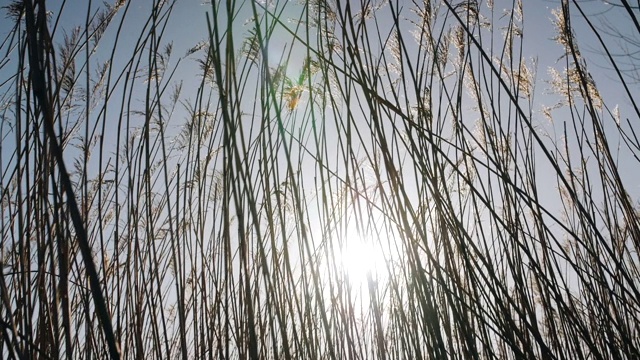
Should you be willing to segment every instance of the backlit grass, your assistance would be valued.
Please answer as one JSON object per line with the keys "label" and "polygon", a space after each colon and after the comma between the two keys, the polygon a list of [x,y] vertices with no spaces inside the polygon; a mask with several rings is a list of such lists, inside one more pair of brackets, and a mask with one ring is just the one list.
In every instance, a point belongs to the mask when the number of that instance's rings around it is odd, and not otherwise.
{"label": "backlit grass", "polygon": [[[2,358],[261,359],[631,359],[640,357],[640,308],[638,188],[637,68],[638,5],[625,0],[603,3],[568,1],[543,4],[552,8],[539,24],[531,21],[521,1],[216,1],[199,7],[177,1],[61,2],[24,0],[3,7],[7,31],[0,45],[1,193],[0,353]],[[184,28],[198,28],[201,33],[182,35]],[[552,26],[554,39],[540,37]]]}

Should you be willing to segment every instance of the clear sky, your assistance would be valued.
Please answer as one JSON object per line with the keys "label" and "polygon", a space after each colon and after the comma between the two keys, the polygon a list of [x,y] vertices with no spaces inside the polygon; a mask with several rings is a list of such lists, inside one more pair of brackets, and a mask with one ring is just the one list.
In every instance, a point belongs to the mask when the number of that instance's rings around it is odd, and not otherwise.
{"label": "clear sky", "polygon": [[[71,128],[79,124],[65,152],[71,168],[86,170],[91,180],[102,172],[110,174],[97,184],[104,194],[105,209],[120,211],[119,216],[105,227],[106,239],[120,230],[133,238],[146,232],[158,236],[161,261],[140,260],[142,266],[160,266],[159,288],[168,289],[196,273],[218,285],[214,267],[229,259],[233,283],[238,275],[242,241],[249,241],[256,266],[248,271],[255,293],[262,296],[267,283],[257,270],[266,257],[277,289],[293,286],[301,293],[311,288],[308,278],[280,287],[290,274],[278,262],[290,255],[279,250],[288,239],[296,276],[306,264],[316,264],[329,274],[323,281],[336,280],[331,266],[341,266],[363,286],[378,263],[405,263],[414,243],[401,239],[425,240],[412,250],[424,256],[441,235],[430,232],[439,225],[454,231],[457,219],[471,235],[486,241],[511,241],[503,213],[524,218],[518,211],[534,207],[523,194],[518,194],[491,162],[491,151],[482,152],[482,138],[504,129],[516,139],[509,151],[519,153],[518,167],[535,158],[536,181],[541,203],[561,221],[572,222],[561,213],[567,204],[560,196],[558,176],[546,154],[526,136],[538,134],[555,155],[563,151],[564,127],[579,122],[571,115],[589,118],[579,106],[572,115],[567,106],[553,107],[563,100],[553,83],[553,74],[562,74],[566,65],[563,48],[555,41],[554,12],[561,4],[556,0],[523,0],[524,18],[514,22],[523,26],[522,57],[526,66],[536,71],[534,96],[528,98],[523,90],[517,101],[527,116],[521,117],[492,72],[494,66],[509,84],[521,55],[508,59],[503,53],[504,37],[514,1],[495,1],[493,13],[487,8],[492,1],[479,1],[483,25],[474,34],[492,59],[488,63],[474,47],[456,46],[461,27],[452,17],[438,18],[449,60],[442,68],[406,33],[407,44],[404,62],[394,69],[394,23],[392,7],[400,10],[403,29],[413,27],[418,16],[411,12],[412,2],[349,1],[355,19],[364,2],[381,5],[366,23],[367,35],[341,37],[353,29],[330,29],[344,47],[348,39],[361,42],[352,55],[340,58],[340,52],[316,54],[315,29],[310,31],[308,48],[285,29],[298,29],[297,36],[305,37],[304,1],[256,1],[258,15],[266,10],[278,12],[278,19],[267,16],[274,29],[264,50],[270,61],[251,65],[246,52],[253,28],[251,0],[232,2],[239,9],[230,27],[225,16],[213,17],[212,5],[198,0],[169,1],[160,14],[156,36],[163,32],[159,47],[150,53],[150,17],[157,1],[127,0],[114,17],[97,47],[76,47],[76,96],[73,104],[59,121]],[[582,53],[589,60],[587,69],[607,106],[599,110],[614,149],[619,143],[614,110],[634,126],[639,119],[614,72],[610,68],[592,31],[573,6],[573,26]],[[15,154],[33,144],[16,149],[15,114],[14,94],[18,52],[10,21],[0,21],[0,46],[1,186],[6,190],[14,180]],[[47,2],[57,55],[62,58],[62,45],[75,28],[84,29],[88,12],[90,18],[105,8],[101,1],[71,0]],[[637,40],[620,7],[596,0],[579,2],[595,25],[611,30],[603,38],[620,53],[637,51],[614,31],[618,30]],[[225,84],[203,83],[203,67],[210,41],[206,19],[219,28],[233,31],[235,63],[216,64],[223,74]],[[585,134],[568,134],[572,160],[583,161],[595,172],[594,181],[584,186],[597,189],[587,200],[599,206],[608,199],[599,189],[596,165],[597,150],[580,152],[588,139],[594,140],[587,122]],[[638,150],[622,148],[616,155],[622,180],[635,205],[640,197],[639,175]],[[85,114],[86,50],[91,50],[89,66],[90,85],[104,63],[110,60],[109,93],[96,92],[94,108]],[[439,196],[451,196],[458,207],[446,214],[452,223],[437,223],[423,206]],[[414,88],[399,81],[409,79],[409,64],[432,64],[442,73]],[[474,156],[478,194],[458,186],[468,157]],[[80,147],[84,141],[105,144],[82,169]],[[182,262],[170,257],[168,231],[180,232]],[[162,80],[150,79],[148,66],[167,55]],[[409,120],[436,123],[422,134],[408,126]],[[477,103],[466,75],[475,75],[483,100]],[[319,54],[333,61],[326,74],[314,67]],[[221,251],[222,237],[232,233],[234,254]],[[418,107],[417,92],[431,96],[428,112]],[[462,71],[455,57],[461,48],[471,72]],[[151,146],[144,143],[141,134],[146,124],[152,124]],[[504,191],[514,191],[516,209],[504,204]],[[358,60],[378,60],[383,48],[386,63],[354,64]],[[407,274],[405,266],[386,269],[401,278]],[[90,233],[96,235],[102,219],[92,220]],[[477,107],[491,109],[483,124]],[[236,100],[219,110],[222,96]],[[313,238],[312,249],[305,249],[304,234]],[[537,149],[523,155],[516,146],[529,146]],[[113,186],[115,164],[124,164]],[[433,159],[443,168],[420,167]],[[632,96],[638,93],[638,82],[629,82]],[[226,197],[221,205],[219,189],[224,181]],[[534,240],[537,231],[517,229]],[[458,138],[459,123],[465,126],[465,139]],[[178,299],[177,293],[168,292],[165,303]],[[173,272],[177,262],[182,266],[182,278]],[[142,282],[157,280],[141,271]],[[370,107],[365,94],[373,97],[377,106]],[[517,166],[504,172],[519,177]],[[160,136],[159,114],[166,116]],[[106,244],[102,254],[118,251]],[[227,122],[222,110],[230,112],[232,121]],[[381,297],[394,297],[389,287]],[[287,65],[281,77],[275,68]],[[473,207],[483,209],[474,219]],[[601,217],[593,223],[604,229]],[[378,243],[375,251],[370,248],[366,243]],[[172,99],[172,92],[180,87],[180,93]],[[84,140],[85,132],[97,135]],[[84,189],[76,173],[78,188]],[[440,142],[440,149],[428,141]],[[301,203],[305,211],[295,211]]]}
{"label": "clear sky", "polygon": [[[561,120],[545,125],[543,111],[544,106],[553,106],[557,98],[551,91],[549,80],[551,67],[561,72],[564,66],[563,49],[552,39],[556,36],[553,24],[554,16],[551,10],[559,7],[559,1],[546,0],[542,1],[524,1],[524,29],[523,56],[528,62],[535,58],[537,62],[536,96],[532,116],[541,126],[547,126],[550,133],[563,129]],[[197,1],[177,1],[166,24],[162,44],[173,44],[173,54],[168,68],[172,69],[182,57],[171,82],[175,84],[182,83],[181,99],[185,103],[195,101],[200,83],[200,69],[197,59],[203,57],[201,52],[184,57],[188,50],[208,41],[207,28],[207,16],[212,17],[211,5]],[[112,66],[115,75],[128,71],[127,62],[132,58],[138,35],[147,24],[152,7],[152,1],[129,1],[116,15],[93,56],[92,69],[109,58],[112,52],[118,24],[126,16],[118,41]],[[630,114],[629,103],[613,72],[605,64],[600,67],[591,64],[604,64],[599,45],[586,23],[576,16],[573,23],[583,52],[596,61],[590,64],[588,70],[596,82],[603,98],[611,108],[617,106],[623,119]],[[58,21],[54,39],[57,44],[63,43],[65,34],[70,34],[72,28],[84,26],[88,5],[92,4],[92,15],[102,8],[102,3],[79,0],[70,0],[63,3],[65,7],[61,13],[57,1],[48,1],[52,22]],[[293,41],[290,35],[278,27],[272,38],[268,51],[271,67],[275,65],[292,50],[287,70],[288,77],[294,78],[299,74],[305,55],[299,45],[291,46]],[[585,11],[597,26],[612,26],[624,32],[629,26],[615,22],[623,9],[609,5],[602,1],[581,2]],[[241,5],[233,28],[238,53],[250,29],[251,6],[248,1]],[[118,107],[123,89],[123,79],[117,84],[112,84],[113,90],[111,96],[113,104],[108,113],[107,139],[114,141],[117,129],[113,125],[121,113]],[[12,82],[5,82],[15,71],[17,64],[14,56],[8,56],[1,65],[0,76],[3,80],[0,90],[5,96],[11,93]],[[293,27],[303,8],[297,3],[279,4],[276,9],[285,9],[279,20]],[[187,115],[184,106],[178,105],[174,114],[175,119],[167,130],[169,135],[175,134],[181,126],[180,119]],[[494,19],[488,19],[497,23],[506,21],[500,9],[508,10],[512,2],[496,1]],[[5,128],[4,133],[2,157],[6,167],[13,140]],[[144,94],[133,91],[132,109],[142,109]],[[639,176],[635,167],[622,166],[621,171],[626,180]],[[11,29],[11,22],[3,20],[0,24],[0,36],[4,38]],[[383,29],[391,25],[391,17],[379,16],[379,26]],[[622,163],[632,158],[629,152],[620,154]],[[224,28],[226,18],[211,19]],[[15,47],[9,49],[7,41],[2,48],[2,52],[16,51]],[[628,189],[636,195],[640,192],[639,186],[632,186]],[[4,108],[2,116],[11,117],[11,110]],[[604,38],[614,44],[617,37],[610,35]],[[555,118],[563,118],[563,110],[557,110]],[[246,94],[256,94],[250,83]],[[497,40],[503,35],[499,30],[494,33]],[[135,58],[144,64],[147,59]],[[6,105],[10,99],[5,98],[1,99]],[[631,84],[633,90],[637,90],[637,84]],[[300,109],[305,105],[303,97]],[[356,0],[352,6],[359,6]],[[487,6],[485,1],[480,6]],[[254,100],[249,98],[247,104]],[[78,57],[83,58],[82,52]]]}
{"label": "clear sky", "polygon": [[[185,57],[188,50],[208,41],[207,26],[208,16],[222,28],[226,26],[226,18],[212,19],[211,5],[197,1],[177,1],[173,7],[164,31],[162,45],[172,44],[172,56],[167,69],[171,69],[181,60],[171,81],[174,85],[182,83],[181,104],[176,107],[172,122],[166,131],[168,136],[175,135],[181,126],[181,119],[188,115],[183,104],[195,101],[200,83],[201,70],[197,59],[202,58],[202,51]],[[537,73],[535,102],[533,108],[533,119],[557,139],[561,138],[562,122],[546,123],[543,114],[544,106],[553,106],[558,100],[557,96],[551,93],[550,68],[561,72],[564,66],[563,49],[552,39],[556,36],[552,11],[560,6],[558,0],[523,1],[524,17],[523,21],[524,31],[523,56],[529,65],[534,58],[537,63]],[[94,61],[91,65],[94,72],[98,64],[110,58],[120,21],[126,17],[119,35],[113,63],[114,74],[130,71],[127,64],[133,56],[139,33],[147,26],[153,2],[149,1],[129,1],[116,15],[93,56]],[[103,8],[101,3],[81,0],[70,0],[65,2],[63,12],[59,7],[61,2],[48,2],[52,25],[58,21],[54,39],[57,44],[61,44],[74,27],[84,27],[89,3],[92,15]],[[300,72],[305,55],[304,48],[297,45],[292,46],[293,38],[278,25],[267,50],[272,68],[283,58],[289,58],[286,74],[294,80]],[[603,98],[611,108],[618,106],[622,119],[629,113],[629,103],[613,72],[606,65],[594,66],[590,63],[589,71],[596,82]],[[612,26],[621,31],[630,27],[615,21],[623,10],[600,1],[589,1],[581,3],[585,11],[597,26]],[[592,59],[596,59],[595,64],[604,64],[599,45],[586,23],[576,16],[573,23],[582,51]],[[124,86],[122,79],[118,84],[112,83],[112,100],[113,106],[109,106],[106,131],[107,147],[114,146],[118,131],[114,125],[121,113],[119,107]],[[249,1],[241,3],[233,28],[236,49],[239,53],[250,30],[251,7]],[[279,19],[292,28],[304,9],[297,3],[279,4],[274,7],[268,5],[268,9],[283,9]],[[512,1],[496,1],[493,21],[497,24],[504,22]],[[9,78],[16,70],[15,56],[8,56],[0,69],[0,79]],[[6,167],[13,140],[5,128],[4,133],[2,157]],[[392,23],[388,7],[384,7],[378,19],[378,26],[382,29],[389,28]],[[143,108],[144,94],[130,88],[133,110]],[[621,166],[621,172],[626,180],[639,176],[635,167]],[[4,20],[0,25],[0,36],[5,37],[11,29],[12,23]],[[12,82],[3,82],[0,89],[5,96],[11,93]],[[255,89],[251,83],[245,93],[250,94],[245,103],[250,106]],[[504,31],[497,30],[494,35],[498,48]],[[620,162],[631,160],[631,154],[622,152]],[[566,115],[562,110],[555,110],[554,117],[560,119]],[[550,194],[542,194],[550,196],[548,200],[551,207],[559,206]],[[2,48],[2,52],[17,51],[6,43]],[[636,185],[628,189],[637,196],[640,190]],[[143,70],[146,59],[133,57],[144,65],[138,68]],[[298,112],[307,106],[303,97]],[[607,35],[605,40],[615,42],[615,36]],[[3,116],[10,117],[11,111],[5,108]],[[360,4],[356,1],[351,4],[357,10]],[[84,53],[80,53],[77,58],[82,59]],[[637,84],[630,85],[637,91]],[[329,153],[329,159],[337,155]],[[403,12],[409,14],[408,6]],[[257,11],[262,12],[260,3]],[[485,1],[480,6],[488,6]],[[10,99],[4,98],[6,104]]]}

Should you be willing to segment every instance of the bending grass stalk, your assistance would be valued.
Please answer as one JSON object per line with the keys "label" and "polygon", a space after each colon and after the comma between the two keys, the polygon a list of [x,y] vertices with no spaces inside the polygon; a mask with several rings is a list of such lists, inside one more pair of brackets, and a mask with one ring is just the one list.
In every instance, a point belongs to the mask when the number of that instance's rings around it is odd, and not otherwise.
{"label": "bending grass stalk", "polygon": [[40,106],[46,132],[59,168],[62,186],[67,196],[68,206],[76,233],[77,240],[80,247],[90,283],[94,304],[100,320],[109,349],[111,359],[120,360],[120,352],[113,328],[111,319],[101,287],[97,270],[93,258],[86,231],[75,197],[69,174],[66,169],[62,149],[58,143],[54,127],[54,117],[47,93],[47,82],[45,76],[45,68],[47,61],[44,54],[52,47],[51,40],[46,25],[46,9],[44,0],[34,0],[38,8],[38,17],[34,17],[34,4],[29,0],[24,0],[28,39],[30,76],[34,94]]}

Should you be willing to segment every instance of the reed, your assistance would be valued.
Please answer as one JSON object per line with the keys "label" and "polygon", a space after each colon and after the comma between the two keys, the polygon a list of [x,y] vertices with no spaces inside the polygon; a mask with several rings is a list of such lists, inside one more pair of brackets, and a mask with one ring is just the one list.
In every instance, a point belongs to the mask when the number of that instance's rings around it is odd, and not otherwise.
{"label": "reed", "polygon": [[[0,355],[8,359],[144,359],[632,359],[640,357],[640,224],[636,178],[640,152],[637,61],[638,6],[624,0],[596,4],[565,0],[547,15],[556,34],[546,53],[530,54],[539,24],[530,24],[522,1],[324,1],[212,1],[186,17],[181,12],[195,7],[178,1],[54,2],[23,0],[3,6],[6,32],[0,46],[1,245],[0,250]],[[201,34],[175,39],[186,18],[200,24]],[[551,70],[538,68],[553,56]]]}

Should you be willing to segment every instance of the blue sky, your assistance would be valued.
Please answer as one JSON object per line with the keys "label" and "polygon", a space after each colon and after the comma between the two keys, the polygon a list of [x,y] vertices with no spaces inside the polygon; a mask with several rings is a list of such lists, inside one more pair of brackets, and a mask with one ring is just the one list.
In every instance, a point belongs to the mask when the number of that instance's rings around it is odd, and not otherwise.
{"label": "blue sky", "polygon": [[[536,98],[533,110],[535,119],[543,125],[542,106],[552,106],[557,100],[548,81],[551,67],[561,72],[564,66],[563,49],[553,41],[555,30],[552,23],[554,17],[550,10],[560,7],[558,1],[524,1],[524,30],[523,57],[529,61],[535,58],[537,62]],[[163,37],[163,44],[173,43],[173,53],[169,68],[192,47],[208,40],[206,18],[212,16],[211,5],[198,1],[180,1],[174,6]],[[97,63],[105,61],[110,57],[118,22],[126,15],[112,66],[116,74],[125,70],[125,62],[132,57],[133,47],[138,39],[138,35],[149,18],[152,1],[128,1],[125,10],[119,11],[98,48],[94,59]],[[590,64],[588,70],[595,80],[605,101],[612,108],[617,105],[622,118],[633,117],[628,100],[612,71],[605,68],[604,59],[597,54],[601,51],[588,25],[576,15],[573,22],[582,51],[603,68]],[[173,85],[182,83],[182,100],[194,102],[200,81],[200,72],[196,58],[202,58],[202,52],[183,59],[172,80]],[[65,4],[55,36],[59,44],[74,26],[84,26],[89,2],[81,0],[69,0]],[[623,30],[631,27],[614,21],[620,16],[622,9],[610,6],[601,1],[581,2],[587,14],[593,17],[594,23],[602,25],[603,19]],[[284,31],[278,29],[272,38],[268,51],[271,66],[275,66],[285,50],[291,51],[292,38]],[[236,41],[236,50],[240,50],[244,38],[250,29],[251,6],[249,1],[243,3],[233,30]],[[294,77],[298,74],[305,54],[301,53],[299,46],[294,46],[287,70],[289,76]],[[287,24],[293,26],[293,20],[299,16],[301,9],[299,4],[289,3],[280,19]],[[122,83],[116,86],[112,97],[114,105],[109,112],[110,122],[114,122],[119,113],[118,104],[122,90]],[[0,79],[6,79],[15,72],[16,60],[9,60],[0,70]],[[500,9],[512,5],[511,1],[496,1],[495,22],[505,21]],[[180,125],[180,118],[186,116],[183,106],[178,106],[174,121],[168,131],[175,131]],[[55,20],[60,12],[59,2],[51,1],[47,4]],[[11,23],[3,20],[0,24],[0,36],[4,37],[11,29]],[[134,94],[133,110],[142,107],[143,94]],[[634,178],[637,174],[633,167],[623,167],[622,172],[629,178]],[[562,128],[562,122],[554,122],[548,130],[559,132]],[[383,27],[390,25],[390,19],[382,17],[379,24]],[[4,94],[13,85],[9,81],[0,88]],[[2,141],[4,150],[10,148],[12,140],[6,139]],[[225,27],[226,19],[214,19],[221,27]],[[631,160],[628,153],[622,155],[621,162]],[[615,43],[616,37],[606,35],[605,40]],[[96,12],[101,3],[94,1],[92,7]],[[9,151],[3,151],[2,155],[5,165]],[[562,110],[557,110],[556,118],[563,118]],[[498,40],[502,34],[497,30],[495,35]],[[106,131],[115,131],[115,127],[109,126]],[[358,0],[351,3],[357,10]],[[96,63],[91,63],[92,69],[96,70]],[[637,84],[632,84],[633,89],[637,90]],[[1,50],[8,51],[6,44]],[[482,2],[480,6],[486,6],[486,2]],[[636,186],[632,191],[640,191]],[[10,111],[3,114],[10,116]]]}
{"label": "blue sky", "polygon": [[[455,160],[468,156],[460,151],[462,141],[454,135],[455,121],[464,122],[467,130],[474,129],[474,125],[480,123],[473,92],[465,84],[466,79],[451,61],[444,67],[445,78],[433,77],[433,105],[432,114],[442,110],[438,126],[443,126],[436,132],[451,141],[454,145],[442,143],[442,148],[434,148],[426,139],[431,132],[413,133],[423,147],[418,150],[402,143],[409,133],[403,121],[409,118],[411,107],[416,108],[415,92],[424,90],[412,88],[398,90],[401,86],[392,85],[400,73],[391,71],[378,77],[370,75],[378,81],[376,90],[379,97],[393,100],[393,89],[399,93],[397,106],[406,118],[380,109],[382,121],[377,123],[372,120],[373,115],[363,98],[364,90],[354,79],[360,74],[351,73],[347,76],[337,71],[336,82],[345,87],[339,90],[335,87],[323,88],[340,101],[323,109],[321,104],[312,102],[310,98],[312,91],[320,99],[322,94],[319,90],[306,88],[294,107],[287,99],[287,94],[279,94],[281,89],[291,95],[291,89],[282,86],[269,93],[274,88],[265,82],[267,70],[281,64],[279,59],[288,59],[285,74],[296,82],[308,53],[288,32],[277,26],[265,51],[269,58],[268,63],[251,67],[246,74],[241,52],[243,42],[248,36],[252,26],[250,20],[252,13],[250,0],[236,3],[241,8],[233,25],[227,27],[226,18],[213,18],[211,4],[204,4],[199,0],[182,0],[175,2],[159,48],[149,57],[149,41],[145,46],[135,49],[141,33],[148,33],[148,21],[154,2],[141,0],[129,0],[117,14],[91,58],[89,72],[92,77],[102,64],[112,58],[111,96],[105,105],[106,95],[96,96],[98,105],[86,119],[81,95],[77,99],[78,107],[63,113],[70,117],[61,119],[71,125],[76,121],[81,124],[67,151],[68,167],[81,157],[78,148],[85,131],[90,132],[95,130],[105,142],[104,152],[100,154],[101,160],[94,155],[87,165],[90,179],[117,162],[126,168],[120,172],[121,179],[116,179],[116,184],[104,182],[105,203],[113,202],[111,208],[129,205],[132,213],[139,211],[138,205],[146,200],[146,196],[154,202],[144,204],[156,212],[158,204],[166,205],[165,200],[175,201],[177,211],[184,209],[182,220],[203,215],[195,209],[202,202],[211,207],[197,225],[206,228],[201,234],[192,229],[185,230],[183,242],[186,249],[183,254],[193,251],[204,243],[199,237],[202,233],[214,240],[219,240],[223,222],[219,212],[215,213],[218,202],[206,197],[217,191],[219,177],[240,183],[227,184],[227,189],[237,187],[241,203],[248,207],[276,204],[272,197],[278,200],[278,205],[285,208],[297,200],[294,195],[301,196],[306,213],[301,215],[287,208],[289,218],[275,220],[289,222],[281,225],[284,230],[275,236],[278,241],[286,241],[289,236],[301,243],[301,224],[310,226],[309,232],[316,239],[339,242],[350,237],[365,236],[354,230],[356,219],[365,230],[361,232],[381,233],[376,241],[383,242],[389,237],[399,237],[401,233],[416,239],[412,231],[418,229],[428,232],[429,224],[412,224],[414,228],[397,226],[400,220],[390,219],[393,215],[411,213],[406,208],[427,213],[421,206],[432,199],[422,199],[417,193],[435,195],[442,189],[456,200],[454,191],[448,193],[456,184],[449,186],[442,178],[426,179],[424,172],[428,171],[418,166],[426,163],[409,155],[419,153],[429,157],[430,153],[440,155],[439,163],[444,169],[441,174],[454,174],[462,167],[461,163],[449,164],[446,160]],[[469,57],[474,57],[469,63],[475,65],[473,75],[483,74],[486,78],[477,81],[483,86],[483,101],[488,102],[488,93],[497,97],[488,106],[494,105],[495,117],[489,116],[487,123],[498,128],[509,125],[507,131],[516,133],[516,129],[530,130],[541,136],[546,144],[556,144],[561,150],[564,139],[562,132],[565,124],[574,124],[567,106],[552,111],[552,122],[544,116],[544,107],[556,104],[561,98],[553,92],[550,80],[553,71],[561,74],[565,66],[564,51],[553,39],[556,35],[553,25],[554,16],[551,10],[559,7],[559,1],[527,1],[523,2],[524,10],[524,31],[523,56],[528,66],[532,66],[533,58],[537,61],[536,91],[531,110],[524,96],[517,101],[524,107],[526,114],[530,109],[532,128],[516,127],[524,122],[522,117],[517,116],[512,103],[491,71],[493,70],[472,47]],[[201,117],[211,123],[214,128],[194,151],[180,151],[175,138],[190,117],[189,110],[193,109],[214,112],[220,107],[218,88],[211,83],[201,87],[202,70],[198,61],[206,58],[205,47],[187,56],[188,50],[208,42],[207,15],[221,29],[230,28],[234,32],[236,64],[225,63],[221,68],[228,71],[230,95],[240,95],[237,109],[234,102],[228,106],[233,108],[233,126],[227,124],[227,129],[241,124],[244,128],[242,134],[235,134],[235,144],[223,144],[221,114]],[[144,181],[151,162],[149,158],[135,152],[149,149],[140,137],[141,130],[150,116],[148,109],[159,102],[150,101],[148,106],[147,89],[151,90],[152,97],[157,89],[148,84],[155,84],[146,71],[150,58],[165,51],[172,43],[172,55],[167,64],[165,76],[158,84],[159,88],[166,85],[168,90],[162,96],[161,104],[168,107],[171,103],[171,89],[181,84],[182,88],[175,110],[166,124],[164,140],[169,149],[177,149],[163,162],[156,142],[151,151],[161,165],[154,169],[153,186],[154,194],[146,193]],[[582,53],[591,59],[588,68],[605,102],[611,109],[617,107],[623,119],[628,118],[635,124],[638,118],[629,105],[630,101],[611,70],[606,68],[595,38],[585,22],[576,15],[573,23]],[[8,53],[6,62],[0,63],[0,113],[2,117],[2,171],[11,171],[15,168],[9,159],[16,153],[16,134],[9,127],[15,123],[15,107],[11,103],[15,84],[11,81],[3,82],[16,72],[17,62],[17,49],[11,48],[8,42],[0,47],[0,57]],[[557,174],[543,152],[536,150],[536,180],[541,202],[558,216],[565,204],[559,196]],[[479,183],[487,186],[485,196],[491,200],[479,205],[487,216],[499,217],[504,206],[500,194],[495,198],[491,197],[495,192],[516,190],[506,181],[500,182],[501,172],[492,173],[480,164],[479,169],[486,172],[477,177]],[[496,1],[493,18],[487,20],[495,25],[494,34],[488,34],[487,26],[481,32],[483,46],[496,59],[501,57],[504,32],[503,28],[508,22],[508,12],[501,9],[513,5],[513,1]],[[66,1],[54,39],[57,51],[65,36],[76,26],[84,27],[89,2],[81,0]],[[373,45],[367,49],[356,49],[356,55],[363,54],[366,59],[376,58],[377,54],[367,58],[366,50],[379,51],[387,35],[392,33],[393,20],[390,15],[390,5],[379,10],[378,17],[367,22]],[[638,151],[622,149],[619,160],[620,171],[632,199],[638,199],[640,189],[637,184],[639,173],[637,162],[633,157]],[[630,28],[629,24],[615,20],[621,17],[620,9],[613,8],[600,1],[580,2],[597,25],[602,18],[623,30]],[[584,145],[580,136],[574,136],[568,147],[573,153],[572,159],[588,161],[590,170],[594,170],[594,183],[586,185],[595,189],[594,194],[587,201],[592,200],[600,207],[605,195],[598,191],[598,169],[594,169],[597,151],[578,154],[579,145]],[[499,233],[505,228],[494,219],[487,220],[488,226],[473,224],[475,220],[482,222],[485,218],[474,219],[459,206],[450,217],[462,221],[472,219],[468,231],[474,236],[486,230],[489,235],[484,240],[498,234],[508,243],[509,234]],[[292,28],[296,26],[295,20],[300,16],[303,6],[297,2],[283,0],[273,6],[267,5],[268,9],[285,9],[279,18],[284,25]],[[260,226],[252,227],[251,220],[265,226],[275,219],[265,218],[262,212],[258,219],[252,218],[253,214],[241,213],[235,204],[223,204],[232,215],[247,217],[245,225],[247,232],[263,230]],[[136,235],[142,226],[129,216],[129,210],[122,210],[118,218],[109,224],[114,228],[119,227]],[[169,214],[166,206],[158,211],[162,224],[153,224],[154,235],[167,237],[166,224],[174,220],[177,227],[180,219]],[[396,196],[399,192],[393,186],[389,163],[400,168],[402,184],[409,195],[400,202]],[[84,61],[86,48],[81,48],[76,57],[79,89],[85,86],[85,75],[80,68]],[[616,122],[604,112],[606,132],[616,146]],[[413,65],[424,60],[418,58],[418,43],[410,42],[406,53]],[[380,159],[382,139],[389,135],[386,139],[389,143],[392,160],[386,163]],[[48,5],[54,22],[60,12],[59,1],[49,1]],[[245,153],[234,154],[235,145],[243,140],[252,145]],[[320,140],[314,139],[311,124],[327,131],[327,136]],[[349,64],[353,58],[335,60],[341,71],[348,73],[350,69]],[[525,200],[525,195],[516,201],[518,209],[507,209],[515,213],[532,205]],[[11,29],[9,21],[1,21],[0,26],[0,38],[5,38]],[[402,16],[412,17],[409,7],[410,2],[396,1],[393,6],[404,6]],[[457,23],[449,18],[444,23],[443,29],[455,34]],[[476,156],[479,164],[491,155],[476,149],[468,152]],[[182,265],[194,267],[207,266],[202,259],[194,256],[196,260],[192,262],[187,261]],[[4,173],[1,179],[2,187],[6,189],[12,180],[11,173]],[[287,191],[291,180],[300,181],[297,185],[304,188],[298,192]],[[189,198],[173,199],[176,189],[194,196]],[[200,170],[198,160],[204,164],[209,155],[214,159],[205,166],[204,175],[196,172]],[[171,184],[163,184],[163,169],[170,171]],[[448,91],[453,92],[451,103],[437,97]],[[126,144],[116,142],[127,139],[133,143],[132,150],[123,150]],[[605,41],[614,45],[620,39],[608,34]],[[462,102],[459,109],[454,109],[458,89]],[[201,194],[189,187],[194,183],[203,187]],[[230,158],[236,160],[235,164],[222,166],[222,162]],[[482,13],[487,13],[488,1],[481,1]],[[449,57],[455,58],[457,49],[451,44]],[[164,279],[163,287],[175,279],[168,274]],[[350,1],[356,13],[359,9],[360,1]],[[319,76],[307,82],[314,85],[323,81]],[[389,240],[389,253],[393,252],[392,246],[404,246]],[[236,174],[247,169],[247,181]],[[285,156],[283,142],[289,147],[290,157]],[[374,124],[384,128],[374,136]],[[473,131],[469,131],[465,141],[472,142]],[[511,76],[509,68],[500,73],[507,78]],[[217,172],[233,170],[232,174],[225,173],[216,178]],[[162,115],[168,117],[171,109],[162,109]],[[349,124],[351,133],[347,139],[345,124]],[[107,229],[105,238],[109,240],[113,229]],[[211,248],[220,245],[211,241],[205,245]],[[365,66],[358,70],[372,71],[373,66]],[[311,149],[307,154],[297,141]],[[638,85],[632,82],[633,94],[637,93]],[[579,106],[577,112],[580,116],[587,117]],[[340,29],[332,29],[337,37],[341,36]],[[124,155],[128,157],[128,162],[115,157]],[[357,215],[360,210],[366,215],[359,220]],[[234,242],[240,232],[234,227]],[[392,66],[378,69],[378,74],[387,70]],[[262,13],[263,2],[259,2],[258,12]],[[124,17],[123,26],[118,34],[118,26]],[[40,156],[36,151],[30,151],[29,156]],[[508,169],[509,174],[517,174],[517,169]],[[171,178],[177,171],[179,164],[181,171],[175,178]],[[175,68],[176,72],[170,80],[168,75]],[[355,133],[356,129],[362,131],[361,139]],[[157,116],[160,112],[155,107],[152,115]],[[231,201],[232,195],[228,191],[226,201]],[[96,11],[102,2],[94,2]],[[348,95],[344,88],[352,86]],[[160,137],[156,131],[153,142]],[[325,184],[320,181],[321,175],[325,177]],[[107,245],[105,252],[114,251]],[[341,60],[348,64],[340,68]],[[274,110],[274,103],[279,107],[279,112]],[[519,134],[519,140],[529,134]],[[403,172],[402,167],[404,163],[409,164]],[[380,194],[387,190],[386,199]],[[319,190],[326,190],[328,198]],[[22,143],[22,148],[33,145]],[[239,76],[241,80],[233,79],[233,75]],[[292,163],[291,173],[287,161]],[[163,242],[159,246],[167,246],[168,242]],[[355,253],[368,251],[355,249]],[[256,277],[259,286],[262,278]],[[312,256],[307,262],[316,261]],[[457,118],[452,114],[459,110]],[[318,157],[324,157],[321,165]],[[340,256],[333,253],[335,258],[339,260]],[[112,194],[121,194],[120,199]],[[303,26],[299,34],[305,33]],[[458,200],[464,202],[462,194]],[[175,299],[168,295],[168,301]],[[521,59],[513,59],[515,64]],[[294,254],[292,262],[297,262]],[[378,35],[374,29],[379,29]],[[392,57],[386,54],[388,60]],[[224,148],[225,152],[217,150]],[[295,248],[297,243],[290,246]]]}

